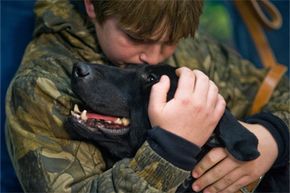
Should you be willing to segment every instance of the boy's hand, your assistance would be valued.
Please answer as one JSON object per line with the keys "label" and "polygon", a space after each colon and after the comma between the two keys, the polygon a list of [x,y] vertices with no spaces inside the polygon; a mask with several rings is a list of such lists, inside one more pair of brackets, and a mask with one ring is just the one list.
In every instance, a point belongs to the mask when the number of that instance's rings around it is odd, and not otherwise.
{"label": "boy's hand", "polygon": [[227,153],[224,148],[215,148],[210,151],[195,167],[193,171],[193,177],[198,179],[193,183],[193,189],[197,192],[203,189],[203,192],[211,193],[220,192],[237,192],[241,188],[257,180],[261,176],[265,174],[270,168],[276,159],[278,155],[278,148],[276,143],[274,139],[267,129],[263,128],[263,126],[255,124],[247,124],[241,122],[245,127],[256,135],[259,141],[258,149],[261,154],[258,158],[252,161],[244,162],[239,161],[234,158]]}
{"label": "boy's hand", "polygon": [[160,82],[156,83],[152,88],[151,93],[148,110],[149,118],[152,126],[158,126],[183,138],[199,146],[200,147],[206,143],[224,112],[225,108],[225,102],[222,96],[218,94],[218,89],[214,83],[203,73],[197,70],[192,71],[187,68],[183,67],[176,70],[176,73],[179,77],[178,86],[173,99],[167,102],[166,100],[170,85],[170,79],[166,76],[162,76]]}

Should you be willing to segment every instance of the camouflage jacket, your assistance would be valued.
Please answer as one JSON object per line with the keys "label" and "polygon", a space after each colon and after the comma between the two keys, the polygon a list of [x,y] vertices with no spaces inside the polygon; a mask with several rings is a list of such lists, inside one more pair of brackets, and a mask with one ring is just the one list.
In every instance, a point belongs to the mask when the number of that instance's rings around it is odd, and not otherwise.
{"label": "camouflage jacket", "polygon": [[[91,144],[81,141],[71,140],[68,134],[63,128],[63,122],[70,113],[72,106],[78,100],[70,88],[70,76],[74,62],[81,60],[93,63],[106,63],[106,59],[101,53],[96,41],[92,25],[77,11],[73,7],[68,0],[43,0],[37,2],[35,7],[36,21],[36,26],[33,39],[27,48],[21,64],[7,92],[6,105],[7,121],[6,136],[8,149],[18,177],[25,191],[42,192],[173,192],[180,183],[188,176],[190,171],[185,171],[176,167],[162,158],[152,150],[146,141],[132,159],[124,159],[118,162],[111,168],[107,168],[99,150]],[[219,87],[229,107],[238,119],[246,115],[257,90],[267,71],[254,68],[249,62],[240,58],[237,54],[223,46],[213,42],[198,34],[194,40],[188,39],[181,41],[175,53],[167,62],[172,65],[179,66],[186,66],[204,71]],[[275,91],[271,100],[265,109],[279,117],[288,124],[289,116],[289,103],[288,80],[283,79]]]}

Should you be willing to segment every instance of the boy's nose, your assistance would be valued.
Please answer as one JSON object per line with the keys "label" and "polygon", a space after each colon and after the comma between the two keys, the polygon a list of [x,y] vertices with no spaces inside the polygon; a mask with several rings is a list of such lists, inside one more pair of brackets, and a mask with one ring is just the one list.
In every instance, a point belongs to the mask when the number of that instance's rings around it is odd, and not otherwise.
{"label": "boy's nose", "polygon": [[161,62],[162,60],[162,46],[160,45],[150,45],[140,54],[139,59],[140,57],[141,62],[149,64],[157,64]]}

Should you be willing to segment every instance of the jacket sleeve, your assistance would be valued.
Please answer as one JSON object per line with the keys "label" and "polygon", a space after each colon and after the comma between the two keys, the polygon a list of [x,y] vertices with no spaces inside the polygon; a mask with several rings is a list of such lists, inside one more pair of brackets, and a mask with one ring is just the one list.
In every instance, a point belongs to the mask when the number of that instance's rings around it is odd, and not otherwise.
{"label": "jacket sleeve", "polygon": [[[51,58],[42,58],[42,59],[23,65],[26,67],[19,70],[8,90],[6,104],[7,121],[6,136],[9,153],[18,177],[25,192],[165,192],[176,189],[191,172],[183,170],[171,164],[160,156],[145,142],[132,159],[124,159],[118,162],[110,169],[106,169],[103,158],[99,150],[91,144],[79,141],[71,140],[66,132],[63,128],[63,121],[69,113],[72,106],[73,95],[69,85],[70,85],[65,71],[54,71],[56,67],[57,63],[66,61],[57,61]],[[39,70],[39,66],[43,66],[44,64],[54,70],[49,73]],[[30,64],[34,68],[29,68]]]}

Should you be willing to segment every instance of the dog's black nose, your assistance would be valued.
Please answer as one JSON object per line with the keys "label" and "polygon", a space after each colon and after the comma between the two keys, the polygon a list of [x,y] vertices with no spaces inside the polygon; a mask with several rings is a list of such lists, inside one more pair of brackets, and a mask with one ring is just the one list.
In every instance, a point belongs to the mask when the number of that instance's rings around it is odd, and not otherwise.
{"label": "dog's black nose", "polygon": [[76,77],[81,77],[81,78],[85,77],[89,75],[91,70],[89,65],[85,63],[81,62],[77,63],[76,63],[74,67],[74,73]]}

